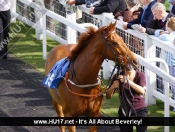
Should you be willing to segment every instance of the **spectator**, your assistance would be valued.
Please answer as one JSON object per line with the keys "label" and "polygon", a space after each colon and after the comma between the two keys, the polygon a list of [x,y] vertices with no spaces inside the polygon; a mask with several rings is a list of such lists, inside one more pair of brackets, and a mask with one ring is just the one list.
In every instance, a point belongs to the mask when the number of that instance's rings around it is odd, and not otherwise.
{"label": "spectator", "polygon": [[139,15],[141,10],[143,9],[141,8],[138,0],[125,0],[127,7],[128,8],[124,11],[117,12],[114,17],[116,19],[118,19],[118,17],[122,16],[122,18],[124,22],[128,22],[138,18],[138,14]]}
{"label": "spectator", "polygon": [[11,4],[10,4],[9,0],[0,0],[0,32],[1,30],[0,37],[0,59],[7,59],[7,55],[8,49],[7,44],[8,46],[8,41],[7,41],[9,37],[9,33],[10,21],[11,18],[10,7]]}
{"label": "spectator", "polygon": [[[166,31],[160,30],[156,30],[155,32],[155,36],[160,38],[160,39],[164,41],[168,41],[172,43],[173,43],[173,42],[175,38],[175,17],[171,17],[173,18],[167,18],[166,26],[166,30],[168,31],[164,32]],[[169,69],[169,74],[174,77],[175,77],[175,55],[171,53],[167,52],[166,53],[166,61],[168,65]],[[175,86],[171,85],[170,86],[172,93],[172,97],[175,101]],[[158,32],[162,32],[163,31],[163,34],[159,35],[160,33]],[[175,111],[175,108],[172,110]]]}
{"label": "spectator", "polygon": [[[140,13],[142,9],[140,6],[139,1],[137,0],[125,0],[127,6],[127,10],[118,12],[116,13],[114,18],[117,19],[121,18],[123,20],[121,21],[128,22],[138,18],[138,16]],[[130,40],[127,42],[129,42],[129,46],[131,51],[140,55],[143,56],[143,49],[144,49],[142,45],[139,43],[141,42],[140,39],[132,35],[127,34],[126,36],[125,32],[122,36],[122,37],[127,38],[129,38],[126,40]]]}
{"label": "spectator", "polygon": [[[148,116],[148,112],[147,108],[143,95],[145,94],[146,88],[146,78],[144,73],[134,69],[131,64],[127,64],[124,68],[124,71],[121,72],[119,76],[114,75],[114,76],[112,79],[109,89],[107,90],[106,97],[108,99],[112,97],[116,90],[117,90],[119,91],[120,103],[121,101],[118,113],[119,117],[147,117]],[[133,132],[133,126],[120,126],[120,132]],[[136,126],[136,131],[139,132],[146,132],[147,128],[147,126]],[[130,115],[129,113],[131,113],[131,116]],[[125,93],[125,94],[122,93],[126,92]]]}
{"label": "spectator", "polygon": [[[152,20],[149,21],[146,28],[142,27],[139,28],[139,31],[145,33],[149,34],[150,35],[154,35],[154,34],[157,29],[161,29],[165,30],[165,26],[167,18],[174,17],[174,16],[171,12],[169,13],[166,12],[166,10],[165,6],[161,3],[157,2],[157,3],[153,5],[151,9],[154,16]],[[162,78],[158,76],[157,77],[157,90],[161,92],[162,94],[164,90],[164,86],[162,82]],[[160,57],[160,55],[161,49],[157,47],[156,48],[156,57]],[[156,63],[156,64],[159,68],[160,64],[160,63]],[[160,32],[160,34],[158,35],[160,35],[164,32]]]}
{"label": "spectator", "polygon": [[168,0],[169,4],[170,2],[169,11],[171,11],[175,16],[175,0]]}
{"label": "spectator", "polygon": [[143,6],[143,9],[139,15],[138,18],[133,20],[129,22],[123,22],[123,27],[125,30],[129,29],[133,29],[132,26],[132,25],[136,24],[140,24],[142,27],[146,27],[147,24],[150,19],[153,18],[153,15],[151,11],[151,8],[156,2],[152,0],[140,0],[140,2]]}
{"label": "spectator", "polygon": [[[171,13],[166,12],[166,10],[165,6],[161,3],[157,2],[151,9],[154,16],[148,23],[145,29],[145,27],[140,27],[139,30],[140,32],[149,34],[150,35],[154,35],[154,34],[157,29],[161,29],[165,30],[165,26],[167,18],[174,17],[175,17],[175,15],[174,15],[170,12]],[[161,31],[160,34],[161,36]]]}
{"label": "spectator", "polygon": [[126,10],[127,9],[126,5],[125,0],[103,0],[105,1],[100,1],[102,2],[98,5],[94,7],[94,6],[90,8],[89,13],[92,14],[100,14],[106,12],[106,13],[110,13],[112,12],[115,17],[115,15],[116,13],[122,11]]}
{"label": "spectator", "polygon": [[175,38],[175,17],[171,17],[173,18],[167,18],[166,27],[166,31],[162,30],[156,30],[155,32],[155,36],[159,37],[160,39],[164,41],[168,41],[172,43],[173,43],[173,42]]}

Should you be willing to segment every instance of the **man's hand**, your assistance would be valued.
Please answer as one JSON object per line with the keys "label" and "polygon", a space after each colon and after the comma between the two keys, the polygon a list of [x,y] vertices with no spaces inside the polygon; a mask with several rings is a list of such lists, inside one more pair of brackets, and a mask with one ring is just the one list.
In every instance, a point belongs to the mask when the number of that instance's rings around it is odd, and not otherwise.
{"label": "man's hand", "polygon": [[146,28],[145,28],[141,26],[140,25],[139,30],[141,33],[145,33],[146,32]]}
{"label": "man's hand", "polygon": [[122,23],[123,29],[127,30],[127,24],[129,23],[126,22],[124,22]]}
{"label": "man's hand", "polygon": [[159,36],[163,34],[169,34],[169,33],[164,31],[160,31],[159,34]]}
{"label": "man's hand", "polygon": [[94,14],[94,8],[96,7],[91,7],[89,11],[90,14]]}

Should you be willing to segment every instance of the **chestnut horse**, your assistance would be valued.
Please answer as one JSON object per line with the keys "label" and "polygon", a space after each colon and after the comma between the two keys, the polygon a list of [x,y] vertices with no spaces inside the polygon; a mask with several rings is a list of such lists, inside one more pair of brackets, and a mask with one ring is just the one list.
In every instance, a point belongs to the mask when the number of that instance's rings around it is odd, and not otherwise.
{"label": "chestnut horse", "polygon": [[[87,32],[81,34],[77,45],[73,44],[65,45],[61,44],[53,48],[48,55],[45,66],[45,74],[47,75],[55,63],[62,58],[67,57],[71,62],[65,78],[61,80],[59,84],[58,89],[49,88],[49,91],[52,97],[54,109],[59,117],[78,117],[83,115],[90,117],[97,117],[101,116],[101,110],[103,95],[102,97],[103,91],[101,88],[99,83],[97,83],[99,70],[100,70],[102,63],[106,58],[115,61],[115,60],[124,65],[128,62],[134,66],[138,66],[138,60],[135,56],[129,49],[123,41],[118,35],[115,31],[115,27],[116,23],[112,24],[112,23],[108,26],[102,27],[96,31],[93,27],[88,28]],[[97,126],[89,126],[89,132],[97,132]],[[75,126],[68,126],[69,131],[73,132],[76,131]],[[61,132],[65,132],[65,126],[60,126]]]}

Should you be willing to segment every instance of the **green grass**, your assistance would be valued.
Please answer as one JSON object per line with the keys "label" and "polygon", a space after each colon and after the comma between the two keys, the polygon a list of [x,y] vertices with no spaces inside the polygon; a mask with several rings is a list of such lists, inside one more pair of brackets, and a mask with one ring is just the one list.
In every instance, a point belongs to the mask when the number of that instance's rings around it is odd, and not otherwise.
{"label": "green grass", "polygon": [[[20,25],[20,23],[18,22],[15,24],[11,24],[10,36],[14,36],[12,37],[14,38],[10,37],[11,40],[8,47],[10,50],[10,52],[14,54],[18,57],[23,61],[28,64],[29,64],[34,67],[42,73],[44,73],[44,68],[45,60],[43,60],[42,53],[42,41],[35,38],[35,31],[33,28],[29,28],[31,27],[25,25],[25,26]],[[49,38],[47,38],[47,50],[50,51],[51,49],[52,48],[58,44],[59,43]],[[14,29],[18,29],[19,24],[22,29],[21,31],[15,34],[12,31],[12,30],[15,31]]]}
{"label": "green grass", "polygon": [[[35,68],[40,72],[44,74],[44,68],[45,60],[43,60],[42,55],[42,41],[38,40],[36,40],[35,35],[35,30],[27,26],[21,26],[22,30],[11,38],[11,40],[8,47],[10,48],[11,46],[10,52],[12,53],[27,64],[28,64]],[[119,99],[118,94],[116,94],[110,99],[106,99],[104,95],[104,98],[102,112],[107,115],[112,117],[116,117],[118,116],[117,112],[118,112],[119,103]],[[157,99],[157,103],[154,105],[148,106],[149,114],[149,116],[156,117],[163,117],[164,115],[164,104],[162,101],[158,100]],[[47,38],[47,48],[49,52],[51,49],[52,48],[58,44],[59,43],[49,38]],[[159,127],[153,126],[154,127],[149,127],[148,132],[164,132],[163,127]],[[175,112],[172,112],[172,107],[170,111],[170,116],[173,117],[175,116]],[[11,30],[16,27],[17,23],[18,24],[20,23],[18,22],[15,24],[11,24]],[[174,126],[171,126],[170,132],[174,132],[175,128]],[[107,82],[106,80],[105,83]]]}

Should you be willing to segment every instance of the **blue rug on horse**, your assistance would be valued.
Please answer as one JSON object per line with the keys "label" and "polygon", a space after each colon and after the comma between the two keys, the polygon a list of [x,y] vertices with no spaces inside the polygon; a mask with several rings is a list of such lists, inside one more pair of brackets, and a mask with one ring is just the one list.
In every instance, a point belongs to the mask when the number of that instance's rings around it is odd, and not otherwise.
{"label": "blue rug on horse", "polygon": [[70,62],[67,58],[67,57],[62,59],[58,61],[57,61],[47,76],[43,79],[42,84],[47,87],[50,88],[58,88],[58,85],[61,80],[61,78],[62,80],[65,74],[68,69]]}

